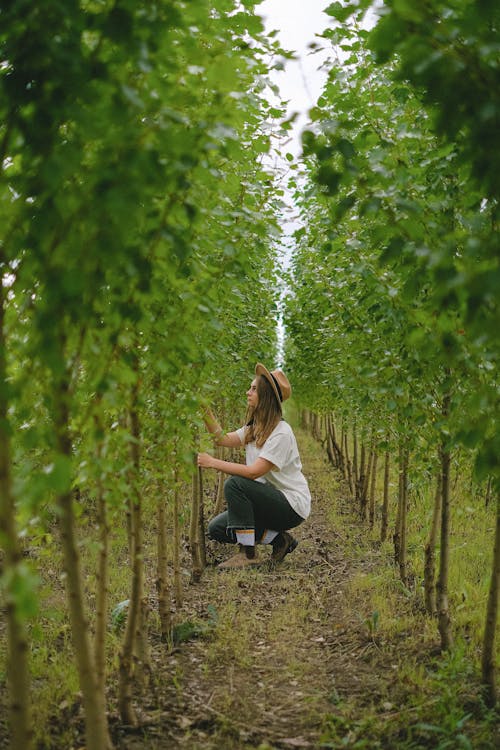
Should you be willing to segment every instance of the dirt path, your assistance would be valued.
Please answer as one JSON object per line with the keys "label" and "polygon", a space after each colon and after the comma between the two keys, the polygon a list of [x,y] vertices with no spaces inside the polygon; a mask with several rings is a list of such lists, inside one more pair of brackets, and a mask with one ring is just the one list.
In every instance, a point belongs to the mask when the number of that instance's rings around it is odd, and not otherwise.
{"label": "dirt path", "polygon": [[[376,647],[363,616],[348,610],[344,602],[349,579],[357,570],[370,568],[370,555],[349,555],[348,550],[360,549],[362,531],[348,512],[332,514],[332,497],[343,497],[337,477],[323,459],[319,446],[305,437],[301,442],[302,458],[314,500],[311,518],[296,530],[299,546],[274,572],[265,564],[258,569],[220,572],[213,566],[232,551],[217,545],[209,549],[209,565],[200,584],[187,586],[183,618],[206,627],[207,633],[182,643],[171,654],[158,642],[153,651],[156,675],[154,708],[145,704],[149,722],[132,734],[116,727],[114,738],[117,747],[124,750],[152,750],[158,748],[188,748],[192,750],[255,748],[302,748],[333,747],[328,741],[345,722],[346,706],[378,703],[382,712],[388,705],[387,686],[390,681],[390,666],[380,665]],[[378,667],[387,672],[384,680]]]}

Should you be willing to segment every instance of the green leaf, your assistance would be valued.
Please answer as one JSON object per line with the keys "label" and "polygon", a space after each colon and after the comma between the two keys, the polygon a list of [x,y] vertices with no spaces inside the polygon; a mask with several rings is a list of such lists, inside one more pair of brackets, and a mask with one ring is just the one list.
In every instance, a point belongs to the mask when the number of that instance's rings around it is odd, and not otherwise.
{"label": "green leaf", "polygon": [[47,479],[47,484],[50,489],[59,494],[65,493],[71,488],[72,478],[72,462],[69,457],[58,454],[52,462],[44,467],[44,472]]}
{"label": "green leaf", "polygon": [[337,1],[332,3],[324,9],[324,13],[334,18],[339,22],[343,23],[353,14],[355,6],[354,5],[346,4]]}
{"label": "green leaf", "polygon": [[2,585],[5,590],[7,600],[14,606],[16,615],[20,622],[25,622],[33,618],[38,612],[38,595],[39,577],[33,571],[29,565],[23,562],[12,568],[7,568],[2,577]]}

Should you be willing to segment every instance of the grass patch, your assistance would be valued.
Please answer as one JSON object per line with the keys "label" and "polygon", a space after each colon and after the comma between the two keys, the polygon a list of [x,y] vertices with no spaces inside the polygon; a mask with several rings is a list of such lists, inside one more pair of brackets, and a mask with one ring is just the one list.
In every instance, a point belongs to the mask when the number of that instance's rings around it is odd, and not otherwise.
{"label": "grass patch", "polygon": [[[315,441],[298,431],[303,462],[313,493],[313,518],[297,530],[299,548],[274,572],[265,568],[219,573],[209,567],[200,584],[188,587],[190,561],[185,544],[182,551],[185,604],[172,615],[178,637],[161,644],[154,581],[156,573],[154,508],[146,512],[145,553],[147,593],[151,600],[150,630],[154,667],[151,692],[139,697],[147,711],[164,713],[168,730],[180,715],[184,746],[194,750],[284,747],[282,740],[301,733],[319,748],[355,748],[415,750],[422,748],[492,750],[498,746],[497,716],[481,703],[478,683],[480,646],[490,560],[491,509],[484,508],[480,495],[467,500],[465,486],[455,483],[450,590],[455,646],[449,654],[439,654],[437,623],[423,613],[421,584],[424,545],[431,512],[432,487],[412,499],[409,517],[409,561],[414,580],[410,588],[403,586],[392,560],[392,544],[378,542],[378,531],[361,522],[344,486]],[[37,553],[41,579],[39,614],[30,625],[36,747],[58,750],[83,744],[74,734],[81,721],[79,690],[70,637],[60,559],[55,543]],[[130,572],[124,523],[115,523],[110,554],[109,611],[129,596]],[[81,518],[81,550],[89,613],[93,612],[97,547],[92,541],[95,531],[90,517]],[[110,709],[115,712],[116,676],[123,628],[114,627],[110,617],[107,645]],[[170,739],[156,739],[144,728],[144,750],[168,746]],[[5,662],[0,648],[0,671]]]}
{"label": "grass patch", "polygon": [[[433,487],[410,505],[409,516],[408,559],[414,582],[410,589],[403,585],[393,561],[392,542],[379,543],[378,516],[374,530],[362,522],[345,485],[332,498],[327,517],[338,532],[346,556],[350,561],[349,577],[344,590],[344,607],[354,615],[361,641],[374,644],[367,653],[373,670],[388,687],[387,694],[382,689],[378,698],[368,705],[364,695],[360,699],[338,696],[334,712],[325,716],[319,748],[378,748],[404,750],[470,748],[474,750],[493,750],[500,745],[498,713],[487,709],[481,700],[479,659],[492,552],[493,510],[485,507],[482,496],[468,497],[466,483],[458,480],[454,486],[452,506],[453,519],[450,570],[450,608],[456,643],[450,653],[440,654],[437,621],[423,612],[423,553],[432,511]],[[309,435],[303,435],[301,441],[308,466],[315,460],[319,467],[315,474],[316,490],[322,496],[330,496],[330,476],[318,454],[318,445]],[[394,480],[389,534],[394,525],[396,486]]]}

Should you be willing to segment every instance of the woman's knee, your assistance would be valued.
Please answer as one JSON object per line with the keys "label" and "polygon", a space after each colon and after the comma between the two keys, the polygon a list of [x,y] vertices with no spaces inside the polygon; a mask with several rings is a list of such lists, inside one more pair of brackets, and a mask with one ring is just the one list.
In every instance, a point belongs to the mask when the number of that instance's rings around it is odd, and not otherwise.
{"label": "woman's knee", "polygon": [[239,482],[237,476],[231,476],[224,482],[224,496],[227,502],[233,495],[235,490],[237,491],[239,488]]}

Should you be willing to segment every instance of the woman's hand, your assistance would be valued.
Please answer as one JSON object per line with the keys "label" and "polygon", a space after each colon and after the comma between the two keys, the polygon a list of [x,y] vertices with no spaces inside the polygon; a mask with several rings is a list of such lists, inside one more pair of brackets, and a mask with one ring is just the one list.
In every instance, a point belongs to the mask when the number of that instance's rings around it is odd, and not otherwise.
{"label": "woman's hand", "polygon": [[197,457],[197,466],[204,468],[214,468],[213,463],[214,457],[207,453],[199,453]]}

